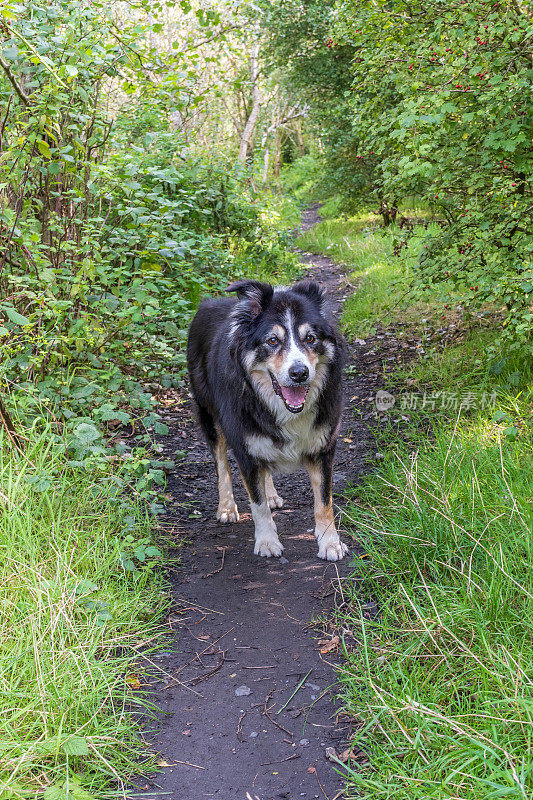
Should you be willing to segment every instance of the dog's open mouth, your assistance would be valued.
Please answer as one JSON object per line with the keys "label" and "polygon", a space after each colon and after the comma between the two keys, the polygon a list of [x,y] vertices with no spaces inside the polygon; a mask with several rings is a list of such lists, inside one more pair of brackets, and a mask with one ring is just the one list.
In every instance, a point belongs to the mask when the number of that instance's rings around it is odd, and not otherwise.
{"label": "dog's open mouth", "polygon": [[271,375],[272,384],[275,392],[283,401],[287,409],[292,413],[298,413],[303,410],[308,389],[308,387],[303,385],[285,386],[281,386],[277,380]]}

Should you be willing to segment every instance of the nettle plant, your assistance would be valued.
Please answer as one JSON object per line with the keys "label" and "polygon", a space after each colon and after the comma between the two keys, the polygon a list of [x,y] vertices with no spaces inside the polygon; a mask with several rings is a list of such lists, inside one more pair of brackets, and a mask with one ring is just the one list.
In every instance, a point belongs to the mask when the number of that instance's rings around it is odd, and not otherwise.
{"label": "nettle plant", "polygon": [[[419,255],[416,282],[421,287],[446,282],[464,291],[472,305],[491,303],[506,310],[504,345],[510,349],[522,348],[531,353],[531,304],[533,300],[533,273],[531,260],[533,245],[532,141],[533,106],[531,102],[533,21],[530,6],[524,2],[505,3],[474,0],[412,2],[375,0],[351,1],[338,3],[335,40],[350,43],[355,49],[351,98],[354,125],[359,137],[359,162],[372,165],[376,181],[387,196],[398,198],[415,195],[436,211],[440,229],[425,239]],[[503,340],[495,344],[494,353],[502,346]]]}

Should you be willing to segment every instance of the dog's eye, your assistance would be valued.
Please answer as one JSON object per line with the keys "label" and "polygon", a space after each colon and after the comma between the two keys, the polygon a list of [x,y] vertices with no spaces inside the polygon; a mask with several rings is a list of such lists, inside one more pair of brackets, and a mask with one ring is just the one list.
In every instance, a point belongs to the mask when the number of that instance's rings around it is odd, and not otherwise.
{"label": "dog's eye", "polygon": [[311,345],[316,341],[316,337],[311,333],[307,333],[304,340],[307,344]]}
{"label": "dog's eye", "polygon": [[273,335],[269,337],[267,341],[269,345],[274,346],[276,346],[279,342],[279,340],[277,336],[275,335]]}

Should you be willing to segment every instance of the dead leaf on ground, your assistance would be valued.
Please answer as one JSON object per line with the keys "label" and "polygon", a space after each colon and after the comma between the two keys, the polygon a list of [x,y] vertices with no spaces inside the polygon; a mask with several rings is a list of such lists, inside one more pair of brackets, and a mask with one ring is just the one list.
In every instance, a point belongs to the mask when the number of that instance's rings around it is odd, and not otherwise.
{"label": "dead leaf on ground", "polygon": [[340,641],[339,636],[332,636],[334,637],[322,639],[318,642],[321,654],[325,654],[338,649]]}
{"label": "dead leaf on ground", "polygon": [[136,690],[140,689],[141,685],[141,683],[137,675],[131,674],[125,678],[127,684],[131,689]]}

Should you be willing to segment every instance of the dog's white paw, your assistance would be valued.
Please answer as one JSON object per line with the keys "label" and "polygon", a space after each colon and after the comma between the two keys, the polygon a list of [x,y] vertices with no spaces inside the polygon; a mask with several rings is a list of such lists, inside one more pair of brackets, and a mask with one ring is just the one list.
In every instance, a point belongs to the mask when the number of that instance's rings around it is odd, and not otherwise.
{"label": "dog's white paw", "polygon": [[239,521],[239,515],[236,503],[233,500],[233,503],[230,503],[225,506],[219,506],[216,517],[219,522],[223,524],[235,523]]}
{"label": "dog's white paw", "polygon": [[283,546],[277,537],[273,537],[266,539],[260,539],[255,542],[254,553],[257,555],[267,557],[281,557],[283,550]]}
{"label": "dog's white paw", "polygon": [[348,550],[347,545],[340,541],[338,537],[328,539],[324,536],[319,543],[318,557],[330,561],[337,561],[342,559],[347,554]]}
{"label": "dog's white paw", "polygon": [[270,509],[281,508],[284,502],[283,498],[276,492],[272,494],[267,494],[267,501]]}

